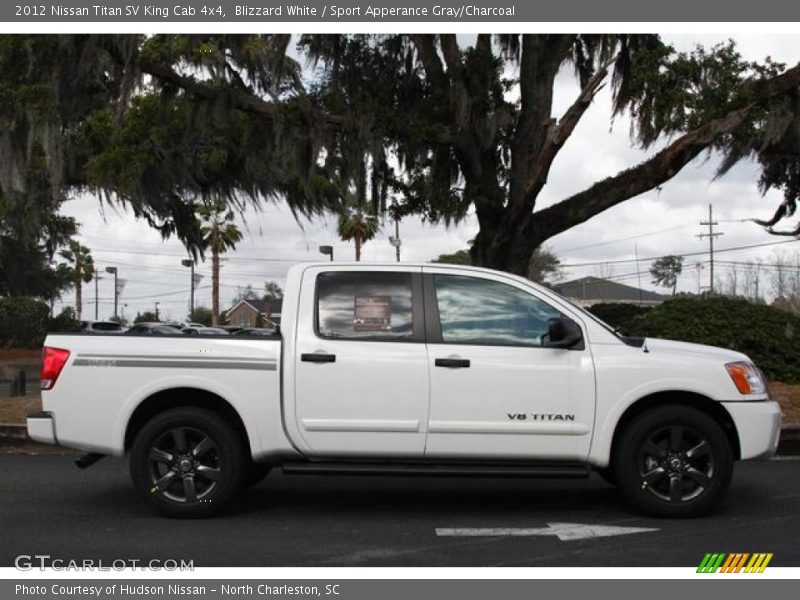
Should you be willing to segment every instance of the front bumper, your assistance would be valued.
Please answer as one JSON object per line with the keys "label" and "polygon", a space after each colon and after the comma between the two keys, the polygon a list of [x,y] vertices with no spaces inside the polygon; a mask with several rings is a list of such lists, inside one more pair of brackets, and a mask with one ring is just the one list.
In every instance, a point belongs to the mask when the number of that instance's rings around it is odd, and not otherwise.
{"label": "front bumper", "polygon": [[55,431],[55,422],[52,413],[46,412],[38,412],[27,416],[27,429],[29,438],[35,441],[48,444],[58,444]]}
{"label": "front bumper", "polygon": [[756,459],[766,459],[774,455],[777,449],[780,434],[781,414],[779,404],[774,401],[759,401],[755,402],[741,401],[722,402],[731,416],[736,427],[740,445],[740,456],[741,460]]}

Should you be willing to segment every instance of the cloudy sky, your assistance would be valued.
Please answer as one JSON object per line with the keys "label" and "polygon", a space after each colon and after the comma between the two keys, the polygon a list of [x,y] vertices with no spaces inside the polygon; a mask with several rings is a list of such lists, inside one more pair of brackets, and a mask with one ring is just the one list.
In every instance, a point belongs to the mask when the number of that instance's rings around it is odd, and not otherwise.
{"label": "cloudy sky", "polygon": [[[775,252],[800,253],[800,242],[775,244],[788,240],[769,235],[754,224],[741,221],[752,216],[769,216],[780,201],[780,194],[772,192],[762,199],[755,184],[759,173],[754,164],[741,164],[719,180],[712,179],[718,161],[713,157],[696,160],[659,190],[639,196],[551,239],[548,243],[565,265],[565,280],[590,275],[610,276],[623,283],[654,289],[648,274],[649,258],[670,254],[702,253],[708,250],[708,242],[695,236],[705,230],[698,223],[707,219],[709,204],[713,204],[715,218],[724,234],[716,243],[718,249],[760,244],[772,245],[718,254],[719,261],[749,262],[758,259],[769,265],[775,262]],[[189,272],[180,263],[187,253],[177,241],[162,242],[158,233],[123,210],[101,205],[94,196],[80,196],[64,204],[63,211],[81,222],[81,241],[90,248],[100,271],[114,265],[126,284],[119,303],[128,318],[140,311],[153,310],[156,301],[162,314],[170,318],[182,318],[188,310]],[[267,279],[283,283],[287,269],[297,262],[320,259],[318,245],[333,245],[336,259],[353,260],[354,247],[337,239],[335,218],[297,222],[285,205],[274,203],[247,212],[238,222],[245,236],[235,251],[229,252],[223,261],[221,295],[223,307],[227,307],[240,289],[249,284],[260,289]],[[628,121],[619,117],[611,127],[610,94],[603,90],[555,161],[545,190],[540,197],[537,208],[542,208],[646,158],[647,154],[631,146]],[[410,218],[401,222],[402,260],[424,261],[465,248],[478,229],[473,217],[456,226],[430,225]],[[768,56],[791,65],[800,63],[800,52],[795,35],[735,35],[740,50],[747,59],[758,60]],[[688,256],[678,289],[693,291],[708,283],[707,255]],[[395,251],[387,239],[394,234],[394,225],[388,221],[377,237],[363,248],[363,261],[395,261]],[[556,117],[579,93],[570,66],[558,76],[555,100]],[[728,36],[672,35],[663,37],[683,51],[697,44],[708,45],[723,41]],[[113,312],[113,284],[109,275],[99,281],[99,318],[108,318]],[[196,293],[196,305],[210,305],[210,263],[200,263],[196,271],[204,276]],[[94,283],[84,291],[84,317],[94,317]],[[55,307],[74,304],[74,294],[69,293]],[[718,273],[724,277],[732,267],[720,264]],[[641,263],[613,261],[630,261],[638,255]]]}

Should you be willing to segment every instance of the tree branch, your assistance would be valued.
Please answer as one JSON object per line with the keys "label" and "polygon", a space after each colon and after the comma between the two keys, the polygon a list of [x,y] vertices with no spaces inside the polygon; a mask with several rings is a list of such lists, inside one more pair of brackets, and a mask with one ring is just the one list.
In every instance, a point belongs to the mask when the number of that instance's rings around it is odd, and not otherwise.
{"label": "tree branch", "polygon": [[524,34],[522,38],[522,50],[520,58],[520,109],[519,114],[511,143],[512,163],[509,188],[509,216],[513,221],[531,211],[534,206],[527,201],[531,196],[526,192],[530,186],[528,182],[547,138],[547,133],[554,124],[552,112],[554,80],[574,40],[574,36],[564,35],[544,35]]}
{"label": "tree branch", "polygon": [[445,76],[444,68],[436,49],[434,36],[429,34],[417,34],[410,36],[413,42],[428,79],[435,84],[439,84],[444,80]]}
{"label": "tree branch", "polygon": [[273,119],[278,116],[278,109],[275,104],[262,100],[248,91],[241,92],[233,91],[228,88],[218,88],[203,82],[197,81],[194,77],[182,75],[165,65],[143,59],[140,63],[141,71],[163,81],[171,84],[182,89],[187,93],[206,100],[216,100],[224,96],[232,103],[234,108],[263,117]]}
{"label": "tree branch", "polygon": [[559,232],[584,222],[594,216],[622,202],[648,191],[669,180],[720,136],[732,131],[744,121],[753,105],[749,105],[710,122],[680,137],[654,156],[635,167],[628,169],[595,184],[583,191],[532,215],[531,226],[535,221],[541,229],[536,236],[545,239]]}
{"label": "tree branch", "polygon": [[770,228],[766,231],[772,235],[781,236],[787,236],[800,237],[800,224],[798,224],[795,229],[786,231],[787,230],[774,230]]}
{"label": "tree branch", "polygon": [[601,66],[589,81],[573,104],[567,109],[561,119],[556,123],[552,123],[548,129],[543,147],[538,156],[526,179],[524,189],[527,205],[531,210],[534,206],[536,197],[547,182],[547,178],[554,159],[563,145],[573,132],[582,117],[593,101],[597,93],[603,88],[608,69],[617,57],[614,57]]}
{"label": "tree branch", "polygon": [[[748,104],[731,110],[723,116],[713,120],[683,135],[651,158],[635,167],[596,183],[589,188],[535,214],[526,220],[525,227],[531,237],[542,241],[568,228],[584,222],[590,218],[622,202],[654,188],[675,176],[681,169],[721,136],[731,132],[741,125],[754,107],[763,107],[772,99],[796,90],[800,85],[800,64],[771,79],[754,83]],[[537,231],[529,231],[535,227]]]}
{"label": "tree branch", "polygon": [[460,78],[462,65],[461,54],[455,34],[440,34],[440,43],[448,72],[451,78]]}
{"label": "tree branch", "polygon": [[[182,89],[188,94],[205,100],[212,101],[223,99],[230,104],[232,108],[270,120],[279,119],[280,111],[279,104],[265,101],[247,89],[238,89],[230,87],[218,87],[198,80],[191,76],[182,75],[171,68],[156,62],[141,60],[140,65],[141,72]],[[337,116],[315,110],[314,118],[330,123],[341,123],[342,119]]]}

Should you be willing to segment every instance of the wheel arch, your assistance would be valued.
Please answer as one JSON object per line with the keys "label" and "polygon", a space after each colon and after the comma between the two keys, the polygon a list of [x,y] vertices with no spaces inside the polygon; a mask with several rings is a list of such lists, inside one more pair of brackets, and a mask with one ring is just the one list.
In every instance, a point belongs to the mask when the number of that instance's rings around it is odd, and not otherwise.
{"label": "wheel arch", "polygon": [[232,425],[239,435],[245,449],[250,455],[252,446],[247,429],[239,413],[232,404],[214,392],[198,388],[188,387],[176,387],[155,392],[142,400],[136,407],[127,422],[124,437],[124,454],[129,451],[137,434],[147,422],[155,416],[170,409],[182,407],[191,408],[202,408],[215,413]]}
{"label": "wheel arch", "polygon": [[653,408],[669,405],[676,405],[694,408],[704,413],[716,421],[720,426],[731,444],[734,460],[739,460],[741,456],[741,448],[738,433],[734,422],[731,416],[720,403],[704,395],[694,392],[678,390],[662,391],[646,395],[631,404],[623,413],[616,424],[610,447],[609,458],[609,465],[613,459],[621,435],[627,425],[637,416]]}

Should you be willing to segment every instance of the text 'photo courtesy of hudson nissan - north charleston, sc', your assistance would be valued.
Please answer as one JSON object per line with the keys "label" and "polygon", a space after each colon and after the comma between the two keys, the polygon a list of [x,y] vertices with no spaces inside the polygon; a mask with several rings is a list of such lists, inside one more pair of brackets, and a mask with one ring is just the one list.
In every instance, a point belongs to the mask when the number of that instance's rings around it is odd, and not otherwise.
{"label": "text 'photo courtesy of hudson nissan - north charleston, sc'", "polygon": [[205,516],[221,511],[235,494],[263,478],[272,469],[315,475],[331,473],[582,477],[595,470],[619,487],[630,504],[646,514],[683,518],[707,513],[717,505],[730,483],[734,461],[769,458],[776,450],[780,425],[780,407],[769,397],[762,373],[746,355],[726,349],[671,341],[625,337],[553,291],[516,276],[479,268],[427,264],[379,265],[324,263],[294,266],[288,274],[280,331],[271,337],[139,336],[60,334],[46,337],[41,380],[44,412],[28,416],[28,435],[35,440],[84,450],[83,467],[104,455],[128,456],[133,485],[149,505],[168,516]]}

